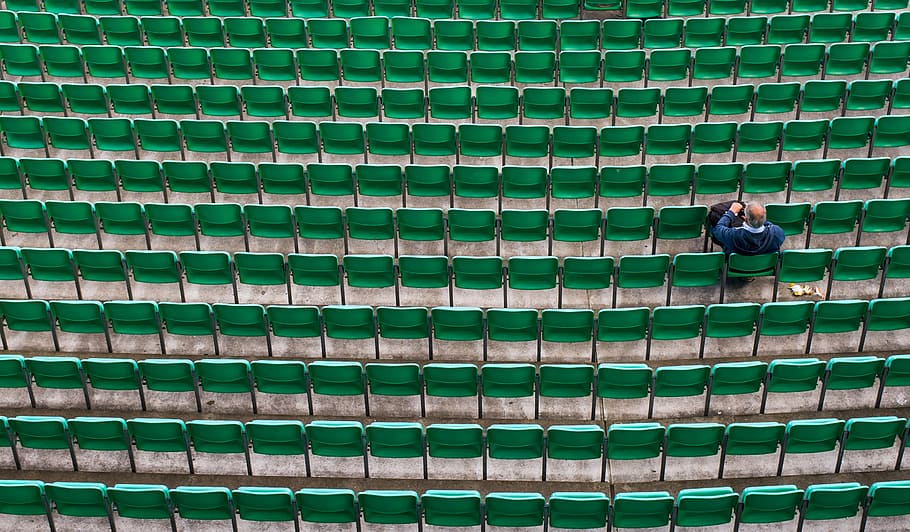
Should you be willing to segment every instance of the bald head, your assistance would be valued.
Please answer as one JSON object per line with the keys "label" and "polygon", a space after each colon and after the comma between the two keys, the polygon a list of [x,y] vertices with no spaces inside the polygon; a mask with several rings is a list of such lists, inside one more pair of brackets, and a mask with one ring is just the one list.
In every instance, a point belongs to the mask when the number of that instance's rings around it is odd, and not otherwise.
{"label": "bald head", "polygon": [[762,227],[766,221],[766,213],[765,209],[761,204],[750,202],[745,208],[746,221],[748,225],[756,229]]}

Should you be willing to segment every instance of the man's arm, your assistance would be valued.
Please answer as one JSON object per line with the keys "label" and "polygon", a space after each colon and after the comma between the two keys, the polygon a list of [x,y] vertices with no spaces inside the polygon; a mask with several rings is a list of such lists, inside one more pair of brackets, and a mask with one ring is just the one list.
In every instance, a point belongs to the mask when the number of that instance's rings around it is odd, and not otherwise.
{"label": "man's arm", "polygon": [[734,202],[731,206],[718,221],[712,232],[716,239],[723,244],[726,244],[734,229],[729,226],[743,208],[742,203]]}

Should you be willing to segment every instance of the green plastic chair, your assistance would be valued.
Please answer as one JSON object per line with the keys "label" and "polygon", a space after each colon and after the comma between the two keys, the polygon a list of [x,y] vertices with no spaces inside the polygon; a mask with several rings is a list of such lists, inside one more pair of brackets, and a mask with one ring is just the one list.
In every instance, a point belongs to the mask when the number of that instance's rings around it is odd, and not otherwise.
{"label": "green plastic chair", "polygon": [[420,423],[408,422],[374,422],[367,426],[365,432],[370,456],[378,458],[415,458],[422,457],[424,453],[423,438],[423,427]]}
{"label": "green plastic chair", "polygon": [[67,425],[77,447],[82,450],[107,451],[127,451],[130,446],[126,422],[120,418],[82,417],[78,417],[68,420]]}
{"label": "green plastic chair", "polygon": [[36,516],[46,516],[49,523],[51,518],[51,510],[45,492],[45,482],[34,480],[5,480],[0,483],[0,497],[2,512],[7,515]]}
{"label": "green plastic chair", "polygon": [[616,277],[616,286],[620,288],[652,288],[663,286],[665,282],[670,261],[669,255],[665,254],[657,255],[625,255],[620,257]]}
{"label": "green plastic chair", "polygon": [[311,451],[314,456],[341,457],[350,457],[363,456],[365,452],[364,428],[359,422],[349,421],[327,421],[315,420],[305,426],[306,434],[311,446]]}
{"label": "green plastic chair", "polygon": [[321,489],[305,488],[296,492],[295,497],[301,520],[310,523],[354,523],[358,518],[358,510],[355,493],[351,490],[333,489]]}
{"label": "green plastic chair", "polygon": [[732,522],[734,518],[734,511],[740,496],[730,487],[719,487],[717,488],[697,488],[680,490],[677,496],[677,508],[674,522],[678,526],[705,526],[722,525]]}
{"label": "green plastic chair", "polygon": [[267,309],[267,317],[273,334],[278,337],[299,338],[318,338],[321,334],[321,321],[317,307],[302,307],[292,306],[270,305]]}
{"label": "green plastic chair", "polygon": [[634,423],[630,424],[613,424],[608,427],[607,433],[606,456],[612,460],[637,460],[654,458],[660,455],[665,438],[666,429],[658,423]]}
{"label": "green plastic chair", "polygon": [[6,328],[13,331],[38,332],[51,332],[54,324],[51,320],[49,304],[45,301],[39,300],[24,300],[20,301],[10,300],[2,300],[0,304],[0,309],[5,320]]}
{"label": "green plastic chair", "polygon": [[[906,425],[906,419],[893,416],[882,416],[878,417],[850,418],[844,426],[844,436],[842,446],[845,451],[866,451],[882,449],[889,449],[893,447],[899,436],[904,433]],[[838,467],[838,471],[843,464],[842,460]]]}
{"label": "green plastic chair", "polygon": [[420,367],[416,364],[392,364],[370,363],[365,366],[367,382],[370,392],[375,395],[386,396],[413,396],[420,395],[422,384],[420,376]]}
{"label": "green plastic chair", "polygon": [[232,493],[240,518],[249,521],[269,522],[284,521],[295,521],[296,511],[293,492],[287,488],[242,487],[235,489]]}
{"label": "green plastic chair", "polygon": [[236,512],[230,490],[222,487],[200,487],[178,486],[169,490],[169,494],[180,517],[184,519],[213,520],[233,520]]}
{"label": "green plastic chair", "polygon": [[736,395],[754,393],[758,392],[766,374],[767,364],[763,362],[738,362],[736,363],[723,363],[714,365],[711,369],[710,380],[710,395]]}
{"label": "green plastic chair", "polygon": [[799,489],[794,485],[781,485],[777,486],[761,486],[744,488],[740,497],[741,508],[739,514],[739,522],[749,524],[766,524],[787,522],[793,519],[802,502],[803,496],[803,490]]}
{"label": "green plastic chair", "polygon": [[866,498],[868,487],[855,482],[835,484],[819,484],[811,485],[806,489],[803,507],[801,513],[801,522],[808,520],[818,520],[841,519],[855,516]]}
{"label": "green plastic chair", "polygon": [[436,340],[451,341],[477,341],[483,339],[485,329],[483,312],[480,308],[466,307],[435,307],[431,311],[433,330],[433,336]]}
{"label": "green plastic chair", "polygon": [[604,438],[605,434],[604,430],[599,426],[579,425],[554,425],[547,428],[547,458],[558,460],[599,460],[603,455]]}
{"label": "green plastic chair", "polygon": [[670,276],[671,295],[672,297],[672,287],[697,287],[714,286],[720,284],[725,259],[723,253],[718,252],[710,253],[679,253],[673,257]]}
{"label": "green plastic chair", "polygon": [[363,511],[363,518],[366,523],[387,524],[410,524],[417,523],[420,519],[418,511],[418,493],[411,491],[389,491],[368,490],[358,493],[358,502]]}
{"label": "green plastic chair", "polygon": [[431,363],[423,366],[423,378],[427,395],[437,397],[473,397],[478,395],[478,368],[472,364],[449,364]]}
{"label": "green plastic chair", "polygon": [[190,336],[214,336],[214,325],[212,320],[211,307],[205,303],[166,303],[159,304],[159,309],[162,323],[167,333],[172,334]]}
{"label": "green plastic chair", "polygon": [[108,488],[108,495],[118,515],[130,519],[173,519],[173,505],[167,487],[163,485],[139,484],[118,484]]}
{"label": "green plastic chair", "polygon": [[902,498],[906,491],[907,484],[903,481],[892,481],[890,482],[877,482],[872,485],[868,492],[868,499],[866,505],[866,517],[873,517],[874,518],[906,515],[907,511]]}
{"label": "green plastic chair", "polygon": [[82,482],[55,482],[46,484],[45,489],[49,504],[53,505],[57,513],[65,516],[106,518],[113,520],[111,507],[105,484]]}
{"label": "green plastic chair", "polygon": [[635,308],[605,309],[598,311],[598,321],[597,340],[601,342],[626,342],[642,340],[647,337],[650,323],[650,309],[643,307]]}
{"label": "green plastic chair", "polygon": [[755,422],[751,423],[732,423],[727,426],[724,436],[724,451],[727,455],[738,456],[754,456],[771,455],[777,453],[783,439],[785,431],[785,425],[774,422]]}
{"label": "green plastic chair", "polygon": [[420,504],[425,512],[424,517],[426,524],[434,526],[479,526],[482,520],[481,497],[478,491],[460,490],[428,490],[420,496]]}
{"label": "green plastic chair", "polygon": [[310,364],[308,368],[314,393],[325,395],[363,395],[365,383],[364,371],[361,364],[353,362],[316,361]]}
{"label": "green plastic chair", "polygon": [[798,420],[790,421],[787,425],[783,453],[788,454],[799,454],[825,452],[833,450],[841,438],[845,422],[837,419],[820,419]]}
{"label": "green plastic chair", "polygon": [[562,528],[600,528],[605,526],[609,511],[609,499],[604,493],[554,492],[548,497],[549,511],[548,516],[550,526]]}
{"label": "green plastic chair", "polygon": [[611,522],[617,527],[645,528],[650,527],[663,527],[669,524],[674,503],[673,497],[667,492],[637,492],[619,493],[614,497],[611,515]]}
{"label": "green plastic chair", "polygon": [[[16,416],[8,419],[10,430],[19,446],[26,449],[67,450],[72,451],[72,440],[66,420],[62,417],[50,416]],[[63,513],[59,508],[58,512]]]}
{"label": "green plastic chair", "polygon": [[484,397],[529,397],[533,395],[536,376],[534,366],[521,364],[485,364],[481,369],[481,389]]}
{"label": "green plastic chair", "polygon": [[544,521],[544,512],[545,500],[543,496],[537,493],[488,493],[484,499],[486,523],[491,526],[522,527],[530,527],[541,526]]}
{"label": "green plastic chair", "polygon": [[701,457],[714,456],[719,452],[725,430],[725,425],[714,423],[692,423],[690,424],[672,424],[667,427],[666,440],[664,451],[664,457]]}
{"label": "green plastic chair", "polygon": [[483,430],[479,424],[433,424],[426,427],[427,452],[428,456],[436,458],[452,458],[461,459],[482,457],[484,453]]}
{"label": "green plastic chair", "polygon": [[646,364],[599,364],[597,370],[597,397],[612,399],[634,399],[648,397],[650,393],[650,388],[653,377],[651,369]]}

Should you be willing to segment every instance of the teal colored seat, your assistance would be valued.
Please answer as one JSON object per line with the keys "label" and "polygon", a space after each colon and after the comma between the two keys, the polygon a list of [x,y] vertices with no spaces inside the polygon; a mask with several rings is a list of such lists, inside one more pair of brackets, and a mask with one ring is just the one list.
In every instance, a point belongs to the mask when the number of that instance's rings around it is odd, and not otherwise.
{"label": "teal colored seat", "polygon": [[738,494],[730,487],[720,487],[716,488],[700,488],[680,490],[677,496],[677,506],[675,522],[676,526],[711,526],[727,524],[733,521],[733,514],[739,498]]}
{"label": "teal colored seat", "polygon": [[778,523],[792,521],[803,499],[803,490],[799,489],[794,485],[779,485],[777,486],[770,486],[748,487],[743,490],[740,498],[741,508],[739,518],[741,523],[756,524]]}
{"label": "teal colored seat", "polygon": [[614,498],[611,516],[613,525],[617,527],[632,528],[663,527],[669,524],[674,503],[674,499],[669,493],[665,492],[637,492],[619,493]]}

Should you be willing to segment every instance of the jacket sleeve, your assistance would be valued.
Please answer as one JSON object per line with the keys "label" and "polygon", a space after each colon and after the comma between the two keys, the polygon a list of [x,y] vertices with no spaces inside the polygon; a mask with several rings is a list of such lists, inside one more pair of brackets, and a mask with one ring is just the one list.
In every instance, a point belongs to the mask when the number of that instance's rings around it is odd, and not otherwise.
{"label": "jacket sleeve", "polygon": [[724,214],[718,221],[712,232],[714,236],[725,248],[729,245],[734,229],[729,226],[736,215],[731,210],[727,210]]}
{"label": "jacket sleeve", "polygon": [[785,238],[785,233],[781,227],[773,224],[768,224],[770,225],[769,229],[773,231],[774,241],[775,247],[778,251],[784,242]]}

